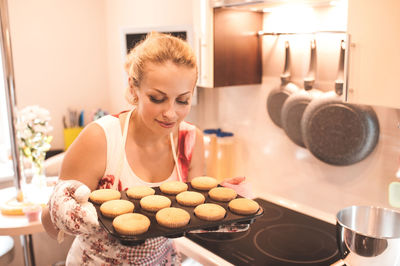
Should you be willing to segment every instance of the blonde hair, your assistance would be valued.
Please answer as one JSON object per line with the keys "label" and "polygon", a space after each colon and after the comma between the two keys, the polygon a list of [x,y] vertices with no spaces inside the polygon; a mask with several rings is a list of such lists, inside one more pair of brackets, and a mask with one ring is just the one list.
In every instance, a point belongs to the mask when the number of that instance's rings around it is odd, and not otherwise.
{"label": "blonde hair", "polygon": [[159,64],[161,64],[169,61],[179,66],[184,66],[196,69],[196,79],[197,77],[197,66],[195,54],[187,42],[181,39],[168,34],[166,34],[155,32],[151,32],[129,52],[125,65],[125,69],[130,79],[129,87],[127,88],[125,96],[128,102],[132,104],[137,104],[131,92],[131,88],[135,87],[139,88],[145,74],[145,67],[148,62]]}

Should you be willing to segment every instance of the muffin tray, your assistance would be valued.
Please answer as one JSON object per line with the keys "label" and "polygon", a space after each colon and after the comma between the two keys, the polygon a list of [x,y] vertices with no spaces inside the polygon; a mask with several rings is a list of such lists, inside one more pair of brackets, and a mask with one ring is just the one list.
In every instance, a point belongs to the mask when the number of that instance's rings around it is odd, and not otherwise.
{"label": "muffin tray", "polygon": [[[207,230],[217,230],[220,226],[238,223],[250,224],[258,217],[263,216],[263,210],[261,207],[255,214],[249,215],[241,215],[231,212],[228,207],[228,202],[221,202],[211,199],[208,195],[208,191],[202,191],[192,188],[190,182],[188,182],[188,191],[195,191],[205,195],[205,203],[214,203],[220,205],[227,211],[224,219],[217,221],[207,221],[197,218],[194,212],[194,207],[189,207],[181,205],[176,201],[176,195],[172,195],[166,194],[160,191],[159,187],[153,187],[156,195],[162,195],[168,197],[171,201],[171,207],[176,207],[186,210],[190,215],[190,221],[186,226],[178,228],[167,228],[158,224],[155,217],[156,213],[150,212],[142,209],[140,205],[140,200],[132,199],[127,196],[125,191],[121,191],[121,198],[133,202],[135,206],[134,213],[139,213],[148,217],[151,223],[147,232],[137,235],[121,235],[115,231],[112,224],[113,218],[109,218],[102,215],[100,209],[100,204],[94,204],[97,212],[100,225],[110,234],[119,240],[123,245],[135,245],[143,243],[148,238],[161,237],[174,238],[184,236],[187,232],[200,229]],[[239,194],[236,198],[242,198]]]}

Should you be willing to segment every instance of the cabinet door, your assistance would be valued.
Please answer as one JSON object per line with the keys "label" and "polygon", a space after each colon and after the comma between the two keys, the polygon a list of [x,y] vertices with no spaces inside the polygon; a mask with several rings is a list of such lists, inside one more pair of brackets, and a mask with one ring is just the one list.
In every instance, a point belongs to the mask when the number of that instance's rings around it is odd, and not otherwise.
{"label": "cabinet door", "polygon": [[238,85],[255,84],[261,83],[262,70],[261,63],[261,39],[258,35],[258,31],[262,30],[263,14],[259,12],[246,11],[224,8],[216,8],[214,11],[214,87]]}
{"label": "cabinet door", "polygon": [[348,31],[351,40],[349,58],[348,94],[347,97],[349,102],[400,108],[400,43],[400,1],[396,0],[382,0],[378,1],[368,0],[348,0]]}
{"label": "cabinet door", "polygon": [[263,13],[240,10],[229,8],[213,8],[210,0],[195,0],[193,6],[194,44],[194,48],[197,54],[199,71],[198,81],[197,85],[203,87],[218,87],[261,83],[262,70],[261,63],[261,39],[258,35],[258,31],[262,30],[263,17]]}

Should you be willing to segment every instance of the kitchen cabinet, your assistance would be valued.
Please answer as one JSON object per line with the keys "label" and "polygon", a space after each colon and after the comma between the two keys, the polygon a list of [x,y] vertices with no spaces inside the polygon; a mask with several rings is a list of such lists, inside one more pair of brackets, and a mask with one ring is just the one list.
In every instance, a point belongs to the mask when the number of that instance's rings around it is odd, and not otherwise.
{"label": "kitchen cabinet", "polygon": [[261,83],[262,70],[261,65],[261,39],[258,35],[258,31],[262,30],[263,16],[262,12],[255,12],[223,8],[212,8],[212,1],[204,0],[196,0],[194,6],[194,30],[195,50],[197,53],[199,69],[199,75],[198,86],[207,87],[218,87]]}
{"label": "kitchen cabinet", "polygon": [[400,17],[398,13],[400,9],[400,1],[388,0],[375,1],[369,0],[348,0],[348,32],[350,35],[350,45],[348,65],[348,87],[347,98],[348,102],[372,105],[377,105],[396,108],[400,108],[400,87],[398,79],[400,76],[400,55],[399,51],[400,43]]}

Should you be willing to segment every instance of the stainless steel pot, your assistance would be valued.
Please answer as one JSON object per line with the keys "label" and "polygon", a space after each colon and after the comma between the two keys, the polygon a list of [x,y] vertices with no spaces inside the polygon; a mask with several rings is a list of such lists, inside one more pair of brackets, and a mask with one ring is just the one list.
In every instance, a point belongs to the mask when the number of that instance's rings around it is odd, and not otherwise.
{"label": "stainless steel pot", "polygon": [[371,265],[387,266],[392,265],[400,265],[400,212],[385,208],[368,206],[351,206],[342,210],[337,213],[337,238],[340,254],[346,266]]}

